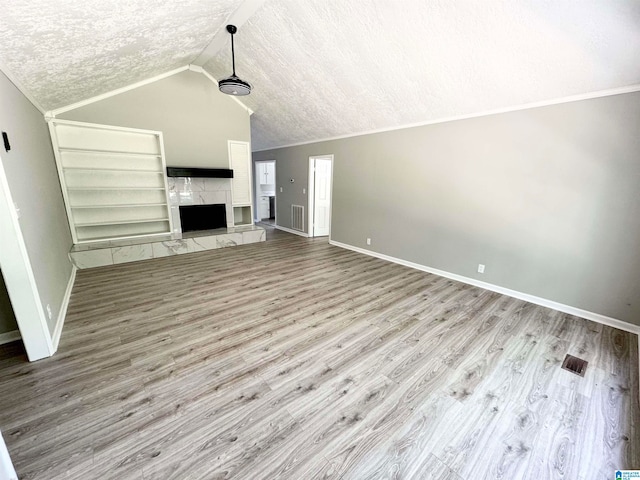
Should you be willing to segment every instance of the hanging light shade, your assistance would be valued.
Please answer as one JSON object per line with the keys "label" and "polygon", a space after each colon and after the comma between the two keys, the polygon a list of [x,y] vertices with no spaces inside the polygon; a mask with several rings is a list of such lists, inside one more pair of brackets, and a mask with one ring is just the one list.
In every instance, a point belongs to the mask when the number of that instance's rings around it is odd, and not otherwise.
{"label": "hanging light shade", "polygon": [[232,59],[233,71],[232,75],[223,79],[218,82],[219,86],[219,90],[223,93],[230,95],[239,96],[249,95],[252,87],[249,83],[241,79],[236,75],[235,68],[234,35],[237,31],[237,27],[233,25],[227,25],[227,30],[231,35]]}

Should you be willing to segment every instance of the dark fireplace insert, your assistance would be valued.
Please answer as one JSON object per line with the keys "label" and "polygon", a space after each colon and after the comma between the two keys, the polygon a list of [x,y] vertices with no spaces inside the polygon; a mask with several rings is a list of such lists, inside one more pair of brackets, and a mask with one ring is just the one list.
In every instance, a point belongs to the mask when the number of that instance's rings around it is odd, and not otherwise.
{"label": "dark fireplace insert", "polygon": [[179,209],[182,231],[185,232],[223,228],[227,228],[226,215],[226,209],[225,204],[208,204],[206,205],[200,205],[180,206]]}

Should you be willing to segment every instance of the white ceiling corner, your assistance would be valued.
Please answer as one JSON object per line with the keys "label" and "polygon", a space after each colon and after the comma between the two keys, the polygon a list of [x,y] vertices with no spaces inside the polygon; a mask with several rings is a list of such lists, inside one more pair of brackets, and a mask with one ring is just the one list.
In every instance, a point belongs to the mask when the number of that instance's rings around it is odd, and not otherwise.
{"label": "white ceiling corner", "polygon": [[239,30],[247,20],[258,11],[260,7],[264,4],[266,0],[242,0],[241,4],[237,8],[215,34],[210,43],[192,63],[197,66],[202,66],[216,56],[222,47],[226,45],[230,40],[229,34],[226,29],[226,25],[235,25]]}
{"label": "white ceiling corner", "polygon": [[66,0],[52,2],[45,0],[31,0],[27,2],[3,1],[0,19],[0,59],[22,84],[46,110],[51,110],[108,92],[187,65],[200,54],[210,41],[215,30],[220,27],[237,6],[239,0],[187,0],[159,1],[155,0],[117,1],[88,0],[81,2]]}
{"label": "white ceiling corner", "polygon": [[239,76],[253,84],[252,94],[240,100],[255,113],[252,117],[252,143],[255,150],[429,122],[640,84],[640,4],[638,0],[486,1],[404,0],[398,3],[385,0],[320,0],[305,2],[290,0],[127,0],[78,2],[73,0],[14,2],[3,0],[0,20],[0,61],[43,108],[51,110],[94,97],[199,61],[214,80],[231,74],[231,54],[224,26],[231,20],[240,23],[236,41],[236,69]]}

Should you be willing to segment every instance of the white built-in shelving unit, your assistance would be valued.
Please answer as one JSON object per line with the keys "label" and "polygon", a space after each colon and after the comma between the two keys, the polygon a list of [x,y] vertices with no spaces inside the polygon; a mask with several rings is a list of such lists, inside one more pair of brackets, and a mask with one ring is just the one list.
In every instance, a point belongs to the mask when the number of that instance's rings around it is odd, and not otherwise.
{"label": "white built-in shelving unit", "polygon": [[51,120],[49,124],[61,184],[74,243],[82,243],[170,233],[172,228],[167,191],[164,151],[161,132],[92,124],[61,120]]}

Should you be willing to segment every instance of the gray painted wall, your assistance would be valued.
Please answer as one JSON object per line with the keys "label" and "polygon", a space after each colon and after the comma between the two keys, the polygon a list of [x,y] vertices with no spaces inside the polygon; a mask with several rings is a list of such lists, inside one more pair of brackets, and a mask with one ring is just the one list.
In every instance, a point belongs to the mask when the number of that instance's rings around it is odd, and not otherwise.
{"label": "gray painted wall", "polygon": [[18,329],[14,314],[3,277],[0,271],[0,334],[14,331]]}
{"label": "gray painted wall", "polygon": [[53,333],[72,270],[68,255],[72,242],[62,196],[47,124],[43,116],[9,80],[4,74],[0,73],[0,96],[2,103],[0,110],[0,130],[8,133],[11,145],[10,152],[2,151],[1,161],[6,174],[13,199],[20,209],[20,224],[42,305],[45,310],[48,303],[51,307],[52,319],[48,321],[50,333]]}
{"label": "gray painted wall", "polygon": [[247,111],[227,95],[220,93],[214,83],[200,73],[185,71],[161,80],[71,111],[58,116],[61,118],[86,122],[163,131],[163,136],[167,166],[178,166],[218,168],[229,168],[227,140],[250,141],[250,117]]}
{"label": "gray painted wall", "polygon": [[[307,203],[301,191],[307,175],[309,155],[335,154],[331,236],[333,240],[501,286],[640,325],[640,92],[488,116],[255,153],[254,160],[277,158],[278,182],[290,189],[278,197],[279,223],[288,227],[290,203]],[[280,182],[291,176],[297,177],[295,187]],[[486,274],[477,274],[478,263],[486,264]],[[372,246],[366,247],[366,237],[372,237]]]}
{"label": "gray painted wall", "polygon": [[[274,160],[278,159],[275,164],[276,172],[276,196],[277,200],[276,205],[276,216],[278,225],[291,229],[291,205],[301,205],[305,207],[305,212],[307,212],[308,204],[308,199],[306,195],[301,192],[308,187],[308,156],[304,157],[300,149],[280,149],[276,151],[271,151],[253,152],[252,157],[254,164],[254,179],[256,170],[255,165],[255,161]],[[308,232],[307,223],[305,218],[305,228]],[[294,183],[289,181],[294,178]]]}

